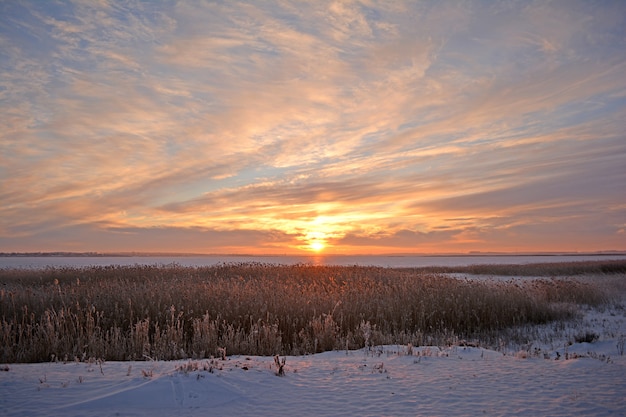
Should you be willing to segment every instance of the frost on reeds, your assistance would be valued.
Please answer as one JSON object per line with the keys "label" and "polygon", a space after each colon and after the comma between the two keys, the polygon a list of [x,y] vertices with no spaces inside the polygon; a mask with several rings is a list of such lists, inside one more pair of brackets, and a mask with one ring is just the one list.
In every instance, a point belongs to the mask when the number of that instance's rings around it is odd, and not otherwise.
{"label": "frost on reeds", "polygon": [[[0,270],[0,363],[98,358],[116,360],[209,358],[218,355],[219,347],[230,354],[265,355],[314,353],[333,349],[358,348],[380,344],[446,344],[460,339],[494,341],[502,329],[568,319],[574,314],[571,303],[597,305],[606,301],[606,294],[591,283],[562,279],[498,282],[483,282],[458,279],[424,270],[369,267],[345,267],[298,265],[226,264],[208,267],[154,266],[67,268],[51,268],[43,270]],[[609,270],[619,270],[620,266],[612,262]]]}

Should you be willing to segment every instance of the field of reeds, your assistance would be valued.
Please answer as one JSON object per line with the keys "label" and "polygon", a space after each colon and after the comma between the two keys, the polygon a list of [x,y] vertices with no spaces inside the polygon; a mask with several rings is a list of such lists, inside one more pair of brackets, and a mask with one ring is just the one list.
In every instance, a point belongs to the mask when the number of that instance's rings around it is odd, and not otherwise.
{"label": "field of reeds", "polygon": [[626,274],[626,261],[620,260],[599,260],[597,261],[580,261],[548,263],[508,264],[483,264],[452,267],[442,267],[438,266],[417,268],[420,272],[445,273],[461,273],[479,275],[518,276],[570,276],[604,274]]}
{"label": "field of reeds", "polygon": [[[153,266],[66,268],[51,268],[40,270],[0,270],[0,363],[95,359],[116,360],[203,358],[226,354],[268,355],[313,353],[336,349],[351,349],[380,344],[442,345],[463,339],[494,343],[504,329],[571,319],[576,313],[575,306],[583,304],[598,306],[610,300],[607,291],[589,282],[552,277],[557,275],[598,274],[624,274],[626,261],[557,264],[492,266],[432,269],[256,264],[225,264],[207,267]],[[476,273],[494,275],[529,275],[529,271],[547,278],[534,280],[482,281],[453,278],[442,273]]]}

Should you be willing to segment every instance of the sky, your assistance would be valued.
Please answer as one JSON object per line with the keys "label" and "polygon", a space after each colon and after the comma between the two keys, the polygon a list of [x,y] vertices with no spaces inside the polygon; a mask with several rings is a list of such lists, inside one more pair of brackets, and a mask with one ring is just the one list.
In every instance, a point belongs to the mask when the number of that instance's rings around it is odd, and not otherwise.
{"label": "sky", "polygon": [[0,252],[67,251],[117,251],[267,254],[333,253],[346,254],[509,252],[626,251],[626,2],[617,1],[191,1],[0,1]]}

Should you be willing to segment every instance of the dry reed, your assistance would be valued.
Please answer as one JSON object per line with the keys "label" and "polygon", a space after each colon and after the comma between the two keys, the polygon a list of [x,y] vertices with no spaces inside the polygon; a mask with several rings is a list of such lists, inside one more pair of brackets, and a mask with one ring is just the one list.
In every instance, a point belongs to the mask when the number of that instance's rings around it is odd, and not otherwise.
{"label": "dry reed", "polygon": [[[587,283],[562,279],[498,282],[481,282],[461,279],[417,269],[296,265],[247,264],[224,264],[208,267],[154,266],[66,268],[49,268],[41,270],[0,270],[0,362],[35,362],[53,360],[84,360],[91,358],[118,360],[205,358],[217,355],[219,348],[230,354],[276,355],[312,353],[341,348],[354,348],[383,343],[441,344],[464,338],[493,341],[493,335],[504,328],[568,319],[575,313],[563,303],[583,303],[597,305],[606,301],[605,293]],[[612,263],[609,273],[626,265]]]}

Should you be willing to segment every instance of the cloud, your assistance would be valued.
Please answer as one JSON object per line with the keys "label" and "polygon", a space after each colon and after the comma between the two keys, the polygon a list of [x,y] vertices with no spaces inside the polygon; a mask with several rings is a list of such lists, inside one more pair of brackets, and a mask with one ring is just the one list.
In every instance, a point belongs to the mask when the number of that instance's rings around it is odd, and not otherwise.
{"label": "cloud", "polygon": [[274,251],[274,245],[298,249],[316,232],[338,251],[364,247],[380,251],[417,247],[466,250],[487,245],[517,247],[550,241],[556,251],[560,242],[544,238],[543,229],[562,234],[566,227],[580,225],[580,245],[597,248],[604,238],[614,248],[624,248],[613,236],[623,228],[624,202],[620,186],[626,180],[622,162],[626,153],[623,134],[626,58],[623,33],[626,11],[619,2],[597,6],[584,2],[551,3],[327,2],[89,2],[78,1],[65,3],[3,3],[0,27],[0,238],[43,246],[66,240],[91,245],[118,230],[133,231],[132,245],[143,251],[141,237],[191,234],[190,243],[217,232],[242,239],[237,251],[248,244]]}
{"label": "cloud", "polygon": [[[138,250],[152,252],[194,253],[250,253],[255,254],[274,253],[283,254],[287,246],[295,244],[293,238],[278,231],[267,232],[252,230],[242,230],[222,231],[202,228],[158,227],[139,228],[135,227],[120,227],[99,223],[68,226],[58,229],[33,231],[30,236],[16,237],[10,240],[0,239],[0,251],[48,251],[55,247],[62,251],[85,251],[130,252]],[[34,238],[37,243],[33,245]]]}
{"label": "cloud", "polygon": [[450,242],[459,231],[440,231],[422,232],[404,229],[402,229],[390,234],[385,234],[381,233],[377,234],[365,233],[360,235],[351,233],[341,239],[337,244],[361,247],[366,247],[370,246],[405,252],[423,251],[425,246],[431,248],[444,245],[448,245]]}

